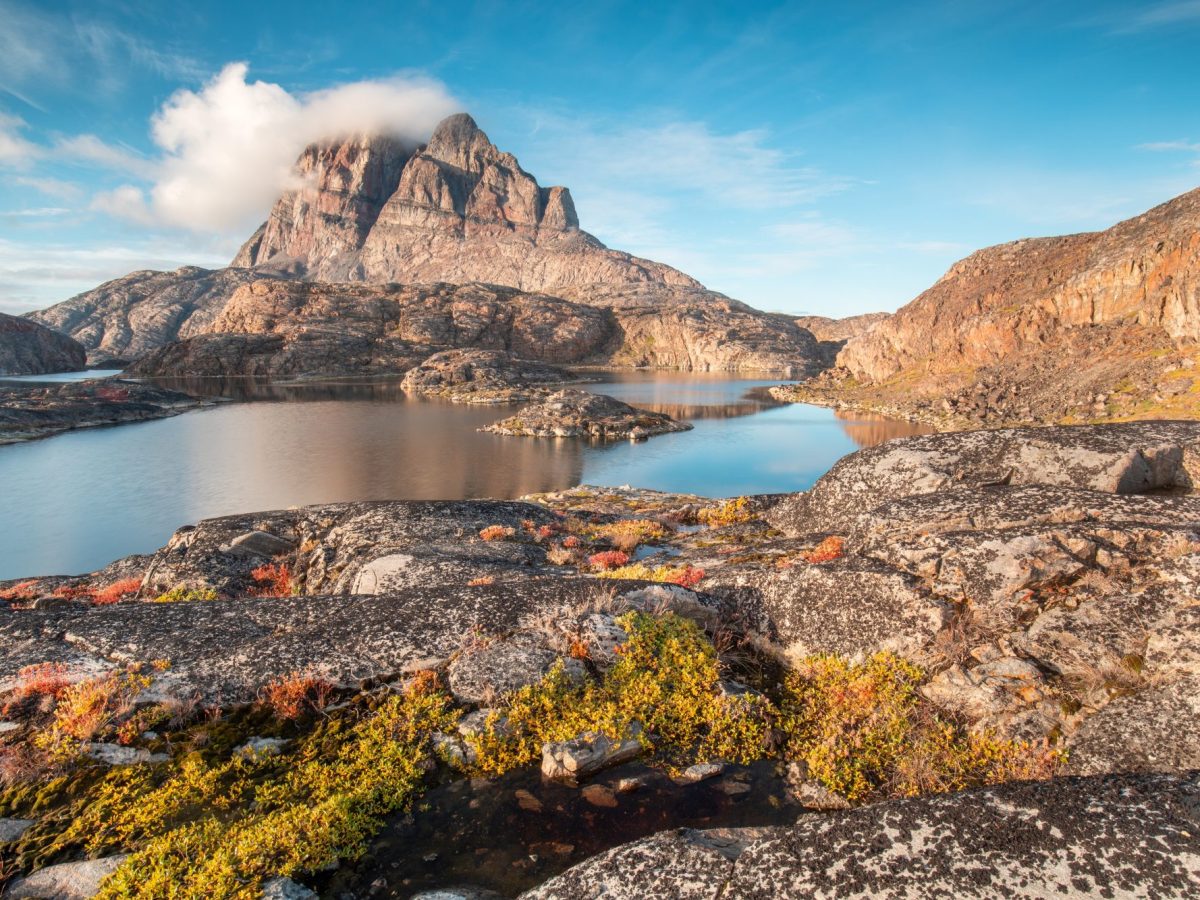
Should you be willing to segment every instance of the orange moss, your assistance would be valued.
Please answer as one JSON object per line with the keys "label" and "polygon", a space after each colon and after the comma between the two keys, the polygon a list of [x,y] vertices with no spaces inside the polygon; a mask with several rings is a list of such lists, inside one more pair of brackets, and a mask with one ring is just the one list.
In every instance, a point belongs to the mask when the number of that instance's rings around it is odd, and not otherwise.
{"label": "orange moss", "polygon": [[842,557],[844,553],[845,543],[843,538],[836,536],[830,536],[823,540],[811,550],[801,554],[802,558],[810,563],[817,564],[832,561]]}
{"label": "orange moss", "polygon": [[252,596],[263,597],[284,597],[291,596],[293,592],[290,570],[286,564],[277,564],[271,563],[258,567],[251,572],[251,576],[257,585],[249,591]]}
{"label": "orange moss", "polygon": [[277,717],[287,720],[293,720],[299,718],[307,712],[323,710],[329,703],[333,692],[333,686],[327,682],[305,673],[295,672],[273,680],[260,691],[259,700],[272,710]]}

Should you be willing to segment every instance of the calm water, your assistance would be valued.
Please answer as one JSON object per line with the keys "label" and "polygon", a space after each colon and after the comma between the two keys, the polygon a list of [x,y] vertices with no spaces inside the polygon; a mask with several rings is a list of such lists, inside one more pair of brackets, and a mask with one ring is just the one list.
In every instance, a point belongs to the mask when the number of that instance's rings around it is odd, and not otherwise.
{"label": "calm water", "polygon": [[190,389],[261,402],[229,403],[159,421],[80,431],[29,443],[0,447],[0,579],[91,571],[121,556],[157,549],[181,525],[216,515],[356,499],[408,499],[507,498],[580,484],[631,485],[714,497],[806,489],[840,457],[865,445],[916,431],[906,423],[852,419],[822,407],[774,404],[761,389],[779,382],[655,373],[604,376],[592,389],[693,422],[694,430],[641,442],[598,445],[571,439],[534,439],[478,433],[475,429],[512,413],[518,406],[473,407],[406,398],[394,382],[265,387],[211,382],[189,383]]}

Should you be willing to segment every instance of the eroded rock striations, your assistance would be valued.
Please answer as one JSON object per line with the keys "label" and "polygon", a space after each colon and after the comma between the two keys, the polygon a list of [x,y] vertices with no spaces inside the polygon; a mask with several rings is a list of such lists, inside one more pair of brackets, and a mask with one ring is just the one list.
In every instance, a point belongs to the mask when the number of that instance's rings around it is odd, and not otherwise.
{"label": "eroded rock striations", "polygon": [[[391,139],[356,136],[307,148],[296,167],[303,186],[284,195],[228,269],[214,272],[189,267],[173,273],[136,272],[33,315],[37,320],[76,336],[93,357],[137,357],[180,340],[193,340],[187,347],[167,349],[145,365],[170,374],[338,374],[349,371],[402,373],[409,358],[400,342],[411,341],[437,348],[480,347],[551,362],[776,371],[792,375],[813,374],[825,366],[816,339],[788,317],[769,315],[710,291],[677,269],[610,249],[581,229],[567,188],[540,186],[511,155],[496,148],[468,115],[444,120],[425,147],[409,147]],[[439,304],[461,333],[450,340],[441,325],[422,335],[432,316],[420,308]],[[494,309],[471,311],[489,295]]]}
{"label": "eroded rock striations", "polygon": [[885,321],[849,341],[837,357],[837,370],[812,385],[784,393],[794,399],[818,399],[899,412],[949,424],[1081,421],[1172,416],[1200,417],[1200,385],[1194,373],[1196,344],[1200,341],[1200,193],[1197,189],[1102,232],[1024,240],[981,250],[954,265],[937,283]]}
{"label": "eroded rock striations", "polygon": [[525,408],[515,415],[485,427],[480,430],[506,435],[536,437],[586,437],[598,440],[640,440],[656,435],[691,430],[691,424],[677,422],[668,415],[635,408],[613,398],[576,389],[565,389],[552,394],[540,402]]}
{"label": "eroded rock striations", "polygon": [[86,365],[86,354],[82,346],[71,337],[28,320],[0,313],[0,375],[33,375],[82,370]]}

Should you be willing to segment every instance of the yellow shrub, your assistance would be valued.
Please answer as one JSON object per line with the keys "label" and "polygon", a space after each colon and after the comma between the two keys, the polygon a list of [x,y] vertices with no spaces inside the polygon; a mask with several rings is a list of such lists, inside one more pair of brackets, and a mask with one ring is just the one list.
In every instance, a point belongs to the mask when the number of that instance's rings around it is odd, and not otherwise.
{"label": "yellow shrub", "polygon": [[750,500],[746,497],[740,497],[727,501],[715,507],[707,507],[700,509],[697,515],[697,520],[701,523],[713,528],[718,528],[736,524],[741,524],[754,520],[756,516],[752,509]]}

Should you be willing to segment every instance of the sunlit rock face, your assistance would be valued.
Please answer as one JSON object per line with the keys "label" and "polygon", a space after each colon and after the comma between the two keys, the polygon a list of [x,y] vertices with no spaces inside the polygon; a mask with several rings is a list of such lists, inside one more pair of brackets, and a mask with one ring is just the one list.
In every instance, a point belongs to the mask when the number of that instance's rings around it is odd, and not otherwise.
{"label": "sunlit rock face", "polygon": [[[798,376],[822,370],[830,358],[808,330],[787,316],[767,314],[717,293],[672,267],[608,248],[582,229],[569,191],[565,186],[541,187],[512,154],[499,150],[466,114],[443,120],[425,145],[413,146],[389,137],[356,135],[310,146],[301,154],[294,171],[296,186],[279,197],[267,220],[242,247],[229,269],[133,273],[33,315],[38,321],[74,335],[94,357],[131,359],[191,338],[187,348],[168,348],[152,365],[159,374],[283,375],[401,373],[436,350],[465,347],[506,350],[518,356],[562,363],[683,368],[702,371],[753,370]],[[429,296],[452,325],[430,327]]]}

